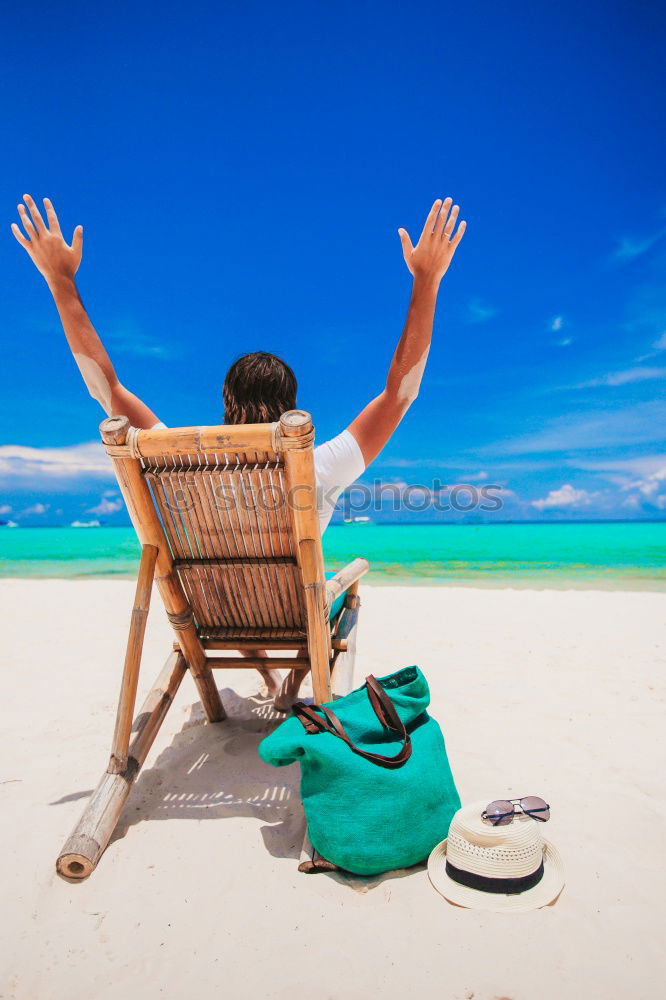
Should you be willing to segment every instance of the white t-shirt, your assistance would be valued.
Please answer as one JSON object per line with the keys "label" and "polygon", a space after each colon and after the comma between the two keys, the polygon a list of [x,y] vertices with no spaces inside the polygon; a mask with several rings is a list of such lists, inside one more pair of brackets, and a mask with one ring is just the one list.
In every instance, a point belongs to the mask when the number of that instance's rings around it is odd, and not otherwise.
{"label": "white t-shirt", "polygon": [[351,432],[346,429],[335,437],[314,448],[315,473],[317,484],[317,502],[320,527],[322,534],[330,522],[335,507],[341,493],[359,477],[365,469],[365,464],[360,447]]}
{"label": "white t-shirt", "polygon": [[[356,480],[365,470],[365,463],[359,446],[353,435],[346,429],[335,437],[314,448],[315,473],[317,488],[317,502],[320,528],[322,535],[330,521],[338,499],[342,492]],[[152,429],[166,429],[166,425],[159,421]]]}

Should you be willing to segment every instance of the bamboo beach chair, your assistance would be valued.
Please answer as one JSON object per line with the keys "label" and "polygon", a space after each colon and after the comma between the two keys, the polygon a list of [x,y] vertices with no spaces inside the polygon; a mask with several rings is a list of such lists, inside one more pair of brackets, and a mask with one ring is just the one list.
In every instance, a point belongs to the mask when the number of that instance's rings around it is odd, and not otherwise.
{"label": "bamboo beach chair", "polygon": [[[109,842],[125,802],[186,671],[190,670],[209,723],[225,720],[225,713],[213,675],[213,668],[309,668],[316,703],[331,700],[333,687],[341,695],[352,688],[354,651],[359,608],[358,583],[369,563],[359,558],[326,581],[316,505],[314,461],[314,431],[310,414],[296,410],[284,414],[278,423],[143,430],[130,427],[127,417],[109,417],[99,427],[142,548],[109,765],[57,860],[57,871],[68,878],[83,879],[90,875]],[[173,649],[138,714],[133,719],[144,634],[153,581],[157,584],[169,620],[176,634]],[[345,593],[342,609],[329,621],[331,604]],[[270,650],[281,655],[243,657],[241,651]]]}

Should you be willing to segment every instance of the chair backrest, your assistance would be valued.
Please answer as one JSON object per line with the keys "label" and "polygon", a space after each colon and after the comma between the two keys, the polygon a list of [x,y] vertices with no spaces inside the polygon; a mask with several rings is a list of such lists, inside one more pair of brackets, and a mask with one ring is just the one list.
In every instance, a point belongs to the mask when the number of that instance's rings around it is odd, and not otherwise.
{"label": "chair backrest", "polygon": [[323,559],[317,511],[314,463],[314,431],[310,415],[302,411],[289,411],[275,424],[218,426],[145,430],[131,428],[126,418],[111,417],[99,427],[107,452],[113,460],[120,486],[141,543],[156,544],[159,550],[157,579],[163,592],[181,588],[188,606],[184,612],[182,599],[165,603],[173,624],[189,611],[200,640],[250,641],[254,639],[301,640],[313,629],[326,630]]}

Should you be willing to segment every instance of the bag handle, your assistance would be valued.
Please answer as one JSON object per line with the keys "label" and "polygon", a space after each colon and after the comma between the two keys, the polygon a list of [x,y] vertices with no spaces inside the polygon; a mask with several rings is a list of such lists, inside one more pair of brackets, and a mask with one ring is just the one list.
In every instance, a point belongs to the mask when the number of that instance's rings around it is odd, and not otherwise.
{"label": "bag handle", "polygon": [[404,726],[389,696],[373,675],[366,676],[366,687],[369,698],[373,708],[380,722],[387,728],[400,732],[404,731]]}
{"label": "bag handle", "polygon": [[363,750],[350,739],[337,715],[328,708],[322,705],[317,707],[324,714],[324,718],[317,714],[314,708],[298,701],[293,707],[293,712],[309,734],[327,732],[343,740],[351,750],[369,761],[387,769],[395,769],[403,766],[410,757],[412,752],[411,738],[397,712],[390,698],[372,674],[366,678],[366,688],[371,705],[380,723],[386,728],[399,734],[402,739],[402,746],[398,753],[391,758]]}

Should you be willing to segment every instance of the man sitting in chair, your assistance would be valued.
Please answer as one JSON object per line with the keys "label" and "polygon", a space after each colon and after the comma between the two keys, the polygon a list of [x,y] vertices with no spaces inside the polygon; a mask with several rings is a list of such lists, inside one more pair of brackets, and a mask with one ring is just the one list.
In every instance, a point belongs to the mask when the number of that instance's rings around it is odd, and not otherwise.
{"label": "man sitting in chair", "polygon": [[[327,527],[340,494],[353,483],[382,450],[417,396],[429,352],[439,283],[447,270],[467,225],[462,220],[456,229],[459,207],[448,198],[434,201],[416,247],[404,229],[398,230],[405,262],[414,279],[405,325],[390,365],[383,390],[363,408],[351,424],[337,436],[315,448],[314,455],[321,532]],[[98,401],[107,415],[125,415],[136,428],[164,427],[155,413],[139,398],[121,384],[109,356],[82,303],[74,279],[82,259],[83,227],[76,226],[70,246],[64,239],[51,201],[44,198],[45,221],[33,199],[27,194],[18,209],[23,229],[13,222],[12,231],[46,281],[54,299],[71,350],[90,395]],[[224,423],[231,424],[276,422],[285,411],[296,409],[297,381],[292,369],[278,357],[259,351],[239,358],[227,372],[223,385]],[[276,670],[260,671],[277,708],[287,709],[295,698],[305,672],[293,670],[283,681]],[[264,655],[262,651],[248,651],[247,655]]]}

